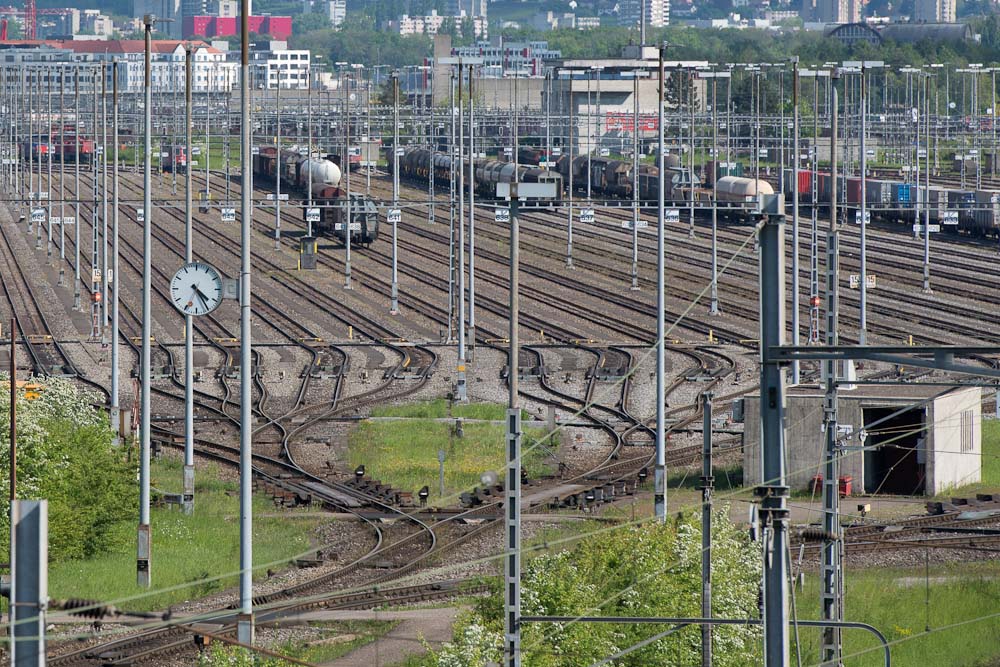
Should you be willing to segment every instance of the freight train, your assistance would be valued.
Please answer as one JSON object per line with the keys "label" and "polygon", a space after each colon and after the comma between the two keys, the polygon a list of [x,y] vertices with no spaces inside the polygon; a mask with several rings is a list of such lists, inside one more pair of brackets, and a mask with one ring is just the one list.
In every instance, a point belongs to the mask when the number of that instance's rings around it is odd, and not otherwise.
{"label": "freight train", "polygon": [[[277,149],[273,146],[260,146],[258,154],[253,155],[253,173],[255,178],[273,184],[279,177],[283,186],[304,195],[309,193],[311,176],[311,191],[314,207],[319,209],[319,220],[314,222],[314,230],[317,235],[332,236],[346,244],[346,236],[342,224],[347,213],[345,203],[346,193],[340,186],[342,173],[338,165],[327,159],[310,158],[306,154],[295,149],[280,151],[280,175]],[[377,240],[379,231],[378,208],[369,197],[352,193],[350,197],[351,229],[351,243],[369,245]]]}
{"label": "freight train", "polygon": [[[864,202],[872,220],[909,224],[918,223],[923,224],[929,210],[930,224],[940,224],[942,230],[954,233],[961,231],[974,236],[1000,236],[1000,192],[989,190],[964,189],[938,185],[926,186],[900,180],[877,178],[866,178],[864,190]],[[831,201],[832,179],[829,172],[799,171],[797,184],[794,170],[786,169],[782,177],[787,206],[793,193],[798,188],[800,205],[828,210]],[[838,202],[846,209],[849,221],[853,223],[862,200],[861,178],[856,176],[838,176]],[[919,194],[920,220],[916,219]]]}
{"label": "freight train", "polygon": [[[453,157],[447,154],[435,152],[420,148],[407,148],[399,158],[400,177],[427,182],[432,171],[436,183],[447,186],[451,181]],[[515,182],[515,166],[512,162],[484,159],[478,159],[473,162],[474,188],[476,193],[485,198],[496,198],[496,184]],[[518,165],[516,181],[524,183],[550,182],[555,184],[557,196],[561,196],[564,190],[562,176],[556,171],[530,166]],[[464,177],[468,181],[468,161],[462,161]],[[388,161],[390,173],[394,167],[391,155]]]}

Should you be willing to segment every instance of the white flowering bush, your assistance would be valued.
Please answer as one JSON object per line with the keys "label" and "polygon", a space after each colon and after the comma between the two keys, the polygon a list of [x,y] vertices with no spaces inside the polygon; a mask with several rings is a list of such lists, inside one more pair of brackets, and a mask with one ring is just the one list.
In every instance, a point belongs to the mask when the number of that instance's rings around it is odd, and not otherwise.
{"label": "white flowering bush", "polygon": [[[578,615],[699,617],[701,613],[701,536],[699,515],[689,514],[665,525],[654,524],[617,530],[582,540],[573,550],[538,556],[523,566],[522,613],[528,615],[574,616]],[[579,667],[614,654],[665,630],[669,626],[562,623],[558,624],[525,624],[522,629],[522,656],[525,667]],[[718,508],[713,525],[713,614],[717,617],[756,618],[760,567],[759,549],[728,519],[728,508]],[[503,622],[502,588],[498,582],[491,595],[457,623],[453,640],[433,656],[435,667],[483,667],[502,658]],[[630,653],[614,664],[638,667],[656,664],[688,665],[700,662],[700,628],[691,625]],[[717,626],[713,631],[715,653],[713,663],[718,667],[741,667],[759,660],[759,629],[753,626]]]}
{"label": "white flowering bush", "polygon": [[[127,451],[112,447],[112,435],[106,414],[93,406],[94,396],[81,391],[71,381],[55,378],[33,380],[45,386],[38,399],[29,401],[19,392],[17,403],[17,497],[23,499],[47,499],[49,503],[49,537],[50,559],[82,558],[111,548],[115,525],[131,516],[136,506],[135,466],[127,460]],[[9,495],[9,394],[6,388],[9,378],[0,376],[0,447],[0,491],[6,499]],[[0,512],[0,543],[6,551],[9,532],[8,512]]]}

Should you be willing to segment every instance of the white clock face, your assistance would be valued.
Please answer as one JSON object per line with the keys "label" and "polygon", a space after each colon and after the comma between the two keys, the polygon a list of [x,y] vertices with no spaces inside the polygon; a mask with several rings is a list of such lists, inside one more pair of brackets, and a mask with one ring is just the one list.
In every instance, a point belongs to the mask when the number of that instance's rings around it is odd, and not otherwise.
{"label": "white clock face", "polygon": [[170,287],[171,297],[176,308],[183,314],[195,316],[205,315],[215,310],[221,304],[223,288],[221,276],[214,268],[207,264],[199,262],[194,262],[182,266],[173,277]]}

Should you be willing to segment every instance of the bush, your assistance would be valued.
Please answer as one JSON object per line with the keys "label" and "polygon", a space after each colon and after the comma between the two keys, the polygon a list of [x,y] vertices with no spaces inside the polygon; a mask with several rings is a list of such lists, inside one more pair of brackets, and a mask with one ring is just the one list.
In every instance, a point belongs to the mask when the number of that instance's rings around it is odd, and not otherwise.
{"label": "bush", "polygon": [[[535,558],[525,567],[522,580],[522,613],[526,615],[674,616],[700,617],[701,573],[701,539],[699,523],[693,513],[669,524],[654,524],[613,531],[585,539],[574,549]],[[526,667],[573,667],[591,664],[669,628],[663,626],[569,623],[565,624],[526,624],[522,630],[522,654]],[[719,617],[738,618],[757,617],[759,549],[728,521],[728,508],[718,510],[713,539],[713,613]],[[479,667],[501,658],[503,630],[501,584],[457,624],[454,640],[434,655],[435,667]],[[653,664],[697,664],[700,659],[700,630],[692,625],[627,655],[614,664],[639,667]],[[714,628],[714,664],[720,667],[747,665],[759,660],[759,630],[752,626],[721,626]]]}
{"label": "bush", "polygon": [[[17,497],[23,499],[48,499],[50,560],[84,558],[113,548],[114,524],[134,515],[137,502],[134,465],[126,460],[126,450],[114,448],[107,416],[92,405],[93,397],[81,391],[70,381],[52,378],[36,381],[46,385],[39,398],[29,402],[19,395],[17,403]],[[4,390],[0,399],[0,494],[9,497],[9,394]],[[8,547],[9,515],[3,511],[0,515],[0,544],[5,551]],[[0,384],[9,381],[0,377]]]}

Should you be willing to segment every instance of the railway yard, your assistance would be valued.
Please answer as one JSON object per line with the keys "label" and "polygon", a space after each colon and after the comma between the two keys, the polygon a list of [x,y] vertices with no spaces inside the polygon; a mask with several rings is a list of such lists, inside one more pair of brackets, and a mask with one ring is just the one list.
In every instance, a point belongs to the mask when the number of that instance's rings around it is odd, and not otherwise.
{"label": "railway yard", "polygon": [[[274,664],[427,666],[470,609],[520,592],[522,569],[583,539],[703,515],[736,527],[764,569],[759,608],[741,610],[767,655],[774,563],[804,637],[810,619],[858,622],[880,639],[855,663],[831,628],[794,643],[824,664],[868,665],[906,636],[853,613],[851,580],[909,582],[931,599],[932,583],[994,581],[1000,537],[999,417],[1000,321],[1000,220],[995,173],[958,174],[946,167],[914,184],[915,206],[888,193],[869,224],[855,225],[867,205],[863,176],[838,172],[837,163],[788,168],[784,116],[768,121],[780,131],[781,164],[750,179],[701,164],[697,183],[685,165],[578,154],[526,165],[503,157],[518,155],[518,116],[510,138],[476,126],[498,149],[488,158],[458,159],[444,134],[429,137],[412,106],[375,162],[357,166],[326,136],[328,155],[298,148],[306,133],[284,125],[280,115],[302,118],[301,96],[262,121],[243,172],[231,158],[233,120],[206,120],[226,149],[200,167],[162,118],[155,122],[163,161],[144,174],[138,163],[106,164],[94,168],[40,137],[42,121],[9,122],[1,136],[21,153],[1,174],[8,202],[0,208],[1,348],[28,392],[65,379],[90,392],[89,402],[121,423],[116,437],[155,519],[141,518],[121,579],[131,581],[132,553],[152,592],[179,593],[169,605],[143,605],[144,586],[102,599],[54,589],[44,645],[49,666],[192,665],[219,646],[244,642],[249,603],[259,656],[289,659],[287,646],[351,645],[335,659]],[[218,490],[228,533],[251,527],[244,491],[277,523],[312,522],[304,552],[255,568],[251,591],[244,533],[225,570],[167,587],[158,582],[161,513],[198,517],[201,496]],[[197,284],[185,305],[176,287],[189,255],[219,281],[217,308]],[[513,188],[553,184],[553,195],[525,194],[519,208],[496,189]],[[671,609],[670,623],[682,628],[701,622]],[[496,447],[488,452],[462,450],[475,436]],[[779,427],[780,475],[771,479],[775,435]],[[920,223],[949,225],[955,227],[925,238]],[[540,143],[538,114],[526,123],[535,149]],[[248,267],[253,285],[241,299],[238,278]],[[139,149],[137,130],[113,150]],[[947,404],[972,386],[971,405]],[[203,304],[186,331],[183,309]],[[930,191],[945,193],[930,218]],[[400,441],[361,443],[394,431]],[[503,110],[482,110],[499,128]],[[361,110],[345,131],[361,132]],[[400,108],[377,108],[382,123]],[[426,446],[428,462],[406,458]],[[695,561],[714,552],[708,537]]]}

